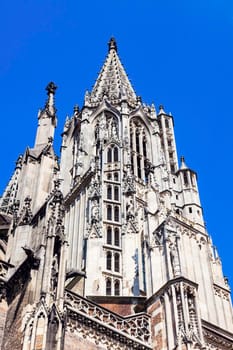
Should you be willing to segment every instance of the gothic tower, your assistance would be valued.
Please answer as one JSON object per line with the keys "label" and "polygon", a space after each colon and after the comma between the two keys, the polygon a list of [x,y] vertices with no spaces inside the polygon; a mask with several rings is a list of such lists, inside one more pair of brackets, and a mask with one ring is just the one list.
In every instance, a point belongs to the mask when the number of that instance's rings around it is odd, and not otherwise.
{"label": "gothic tower", "polygon": [[1,297],[0,340],[3,349],[44,350],[98,349],[103,350],[118,349],[184,350],[199,349],[224,350],[233,349],[233,320],[229,285],[223,275],[220,260],[205,228],[195,172],[186,165],[184,157],[178,162],[172,115],[165,112],[164,107],[160,106],[157,113],[154,105],[147,105],[136,94],[119,59],[116,42],[112,37],[109,43],[109,51],[92,91],[86,92],[83,108],[75,107],[72,117],[67,117],[62,135],[60,164],[53,148],[53,138],[56,125],[56,111],[54,99],[56,88],[53,82],[47,86],[48,98],[44,107],[38,114],[38,126],[34,148],[28,148],[18,160],[15,171],[0,201],[0,235],[1,271],[0,280]]}

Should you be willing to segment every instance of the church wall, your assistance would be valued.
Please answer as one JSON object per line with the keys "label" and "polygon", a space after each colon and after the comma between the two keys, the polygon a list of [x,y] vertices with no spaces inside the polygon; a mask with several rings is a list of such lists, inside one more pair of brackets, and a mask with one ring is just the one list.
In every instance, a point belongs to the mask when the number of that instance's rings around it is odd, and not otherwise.
{"label": "church wall", "polygon": [[93,301],[102,307],[103,307],[113,312],[122,316],[128,316],[145,310],[145,305],[144,305],[146,298],[144,297],[127,297],[107,296],[92,296],[88,298]]}
{"label": "church wall", "polygon": [[97,295],[105,293],[105,289],[103,292],[104,280],[103,276],[101,271],[105,271],[104,257],[105,253],[102,248],[102,239],[95,237],[87,239],[87,249],[88,255],[87,253],[86,268],[86,274],[87,278],[85,282],[85,295]]}
{"label": "church wall", "polygon": [[1,348],[2,342],[3,340],[5,327],[6,317],[7,315],[8,307],[7,303],[5,299],[2,299],[0,303],[0,350]]}
{"label": "church wall", "polygon": [[40,166],[37,173],[37,176],[35,177],[36,183],[34,183],[34,192],[32,198],[35,198],[36,200],[33,204],[33,211],[34,213],[39,209],[46,199],[46,198],[51,190],[53,185],[53,181],[52,181],[54,174],[55,163],[54,159],[47,156],[43,156],[41,160]]}
{"label": "church wall", "polygon": [[135,296],[140,294],[139,288],[138,271],[138,254],[137,237],[137,233],[131,232],[133,233],[127,233],[123,236],[122,243],[122,248],[123,252],[127,252],[127,254],[123,254],[123,261],[122,270],[123,280],[124,282],[122,292],[124,296],[136,295]]}
{"label": "church wall", "polygon": [[27,246],[31,239],[31,226],[27,225],[23,225],[17,227],[14,233],[15,238],[13,242],[12,251],[13,254],[11,254],[10,263],[16,267],[25,259],[26,255],[23,249],[21,248]]}
{"label": "church wall", "polygon": [[23,341],[23,330],[24,332],[23,324],[23,320],[25,315],[25,311],[29,308],[28,303],[29,305],[30,289],[30,283],[27,283],[24,287],[14,298],[10,303],[9,306],[6,319],[4,335],[2,346],[2,349],[7,350],[21,350]]}
{"label": "church wall", "polygon": [[83,338],[81,334],[77,332],[77,333],[70,332],[66,332],[65,334],[64,349],[67,350],[73,350],[74,348],[74,343],[75,345],[75,349],[78,350],[83,350],[81,349],[90,350],[105,350],[107,349],[106,346],[102,345],[97,345],[95,341],[90,341],[89,339]]}
{"label": "church wall", "polygon": [[157,300],[147,308],[147,311],[150,316],[151,314],[151,338],[152,346],[153,350],[158,350],[167,349],[167,342],[165,330],[164,328],[165,324],[165,316],[162,304],[161,304],[160,300]]}
{"label": "church wall", "polygon": [[[23,165],[19,180],[20,185],[19,188],[17,195],[17,199],[20,200],[21,206],[22,206],[24,200],[27,196],[31,197],[34,192],[35,188],[35,179],[37,179],[38,164],[35,159],[30,159],[30,157],[28,157],[27,161]],[[35,200],[35,198],[32,199]]]}

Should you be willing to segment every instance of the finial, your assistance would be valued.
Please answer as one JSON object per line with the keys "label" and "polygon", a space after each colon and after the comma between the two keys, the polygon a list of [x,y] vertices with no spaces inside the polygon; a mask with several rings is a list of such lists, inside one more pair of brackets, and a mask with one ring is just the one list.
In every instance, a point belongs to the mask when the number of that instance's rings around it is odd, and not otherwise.
{"label": "finial", "polygon": [[79,112],[79,106],[76,104],[74,107],[74,113],[76,116]]}
{"label": "finial", "polygon": [[57,88],[57,86],[52,82],[50,82],[47,86],[46,88],[48,97],[45,105],[45,109],[52,115],[55,115],[56,111],[56,109],[54,105],[54,98],[55,92]]}
{"label": "finial", "polygon": [[115,38],[112,37],[109,42],[108,44],[109,48],[109,53],[110,51],[111,49],[112,51],[112,49],[116,51],[117,53],[117,46]]}
{"label": "finial", "polygon": [[187,169],[188,168],[185,162],[185,160],[184,156],[181,156],[180,160],[181,162],[180,169]]}
{"label": "finial", "polygon": [[156,111],[154,103],[152,103],[151,108],[151,116],[152,118],[156,118]]}
{"label": "finial", "polygon": [[141,96],[137,96],[137,98],[136,99],[138,104],[141,104],[142,103],[142,99]]}
{"label": "finial", "polygon": [[166,114],[164,110],[164,106],[162,105],[159,106],[159,111],[158,115],[165,114]]}
{"label": "finial", "polygon": [[51,94],[55,94],[55,92],[57,88],[57,86],[52,82],[50,82],[47,86],[46,88],[48,95]]}

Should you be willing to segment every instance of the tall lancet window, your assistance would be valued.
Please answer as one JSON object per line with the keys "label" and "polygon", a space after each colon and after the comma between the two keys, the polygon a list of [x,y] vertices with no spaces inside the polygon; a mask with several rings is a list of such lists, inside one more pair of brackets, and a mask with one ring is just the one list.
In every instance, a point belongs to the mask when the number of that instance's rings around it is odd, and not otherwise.
{"label": "tall lancet window", "polygon": [[130,123],[130,138],[131,158],[131,162],[133,174],[138,178],[141,179],[146,182],[148,181],[148,176],[146,168],[148,160],[148,156],[147,141],[145,126],[141,121],[137,119],[133,119]]}
{"label": "tall lancet window", "polygon": [[112,268],[112,253],[111,252],[107,252],[106,257],[106,268],[107,270],[111,270]]}
{"label": "tall lancet window", "polygon": [[107,279],[106,282],[106,295],[111,295],[112,293],[112,284],[111,279]]}
{"label": "tall lancet window", "polygon": [[112,243],[112,229],[113,228],[109,227],[107,229],[107,244],[111,245]]}
{"label": "tall lancet window", "polygon": [[112,220],[112,207],[113,206],[109,205],[107,207],[107,220]]}
{"label": "tall lancet window", "polygon": [[107,199],[112,199],[112,186],[110,185],[108,185],[107,190]]}
{"label": "tall lancet window", "polygon": [[110,148],[112,147],[108,148],[107,153],[107,162],[110,163],[112,162],[112,148]]}
{"label": "tall lancet window", "polygon": [[118,148],[116,145],[114,148],[113,154],[114,162],[118,162],[119,158],[118,152]]}
{"label": "tall lancet window", "polygon": [[119,296],[120,294],[120,284],[119,280],[115,280],[114,283],[114,294],[115,296]]}

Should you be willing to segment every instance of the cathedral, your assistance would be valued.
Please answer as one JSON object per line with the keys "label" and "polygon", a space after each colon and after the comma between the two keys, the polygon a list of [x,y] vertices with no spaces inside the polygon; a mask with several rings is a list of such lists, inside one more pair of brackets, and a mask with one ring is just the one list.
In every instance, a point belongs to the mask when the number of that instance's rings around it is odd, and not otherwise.
{"label": "cathedral", "polygon": [[54,133],[57,122],[55,102],[56,85],[51,81],[46,87],[47,97],[45,105],[38,113],[38,123],[34,146],[25,150],[18,158],[14,172],[0,200],[0,346],[2,350],[168,350],[190,350],[194,349],[227,350],[233,349],[233,317],[230,290],[227,279],[223,276],[221,262],[205,227],[198,189],[196,172],[187,165],[183,156],[178,161],[173,116],[167,113],[163,106],[147,105],[135,92],[119,58],[116,41],[112,37],[108,44],[108,53],[92,90],[85,93],[83,107],[74,106],[73,116],[67,117],[63,130],[59,159],[53,147]]}

